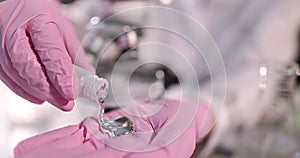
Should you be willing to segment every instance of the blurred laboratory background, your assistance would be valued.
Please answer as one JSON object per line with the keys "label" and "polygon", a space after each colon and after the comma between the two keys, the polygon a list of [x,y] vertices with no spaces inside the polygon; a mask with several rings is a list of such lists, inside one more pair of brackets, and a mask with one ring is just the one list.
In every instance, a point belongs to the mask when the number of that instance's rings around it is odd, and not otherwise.
{"label": "blurred laboratory background", "polygon": [[[105,78],[114,83],[108,94],[106,112],[118,108],[117,103],[130,104],[127,94],[129,88],[130,97],[140,100],[151,100],[160,98],[165,93],[171,94],[175,98],[180,85],[189,88],[190,94],[199,96],[208,102],[217,122],[208,139],[196,148],[193,157],[230,158],[267,157],[281,157],[300,158],[300,95],[299,80],[300,46],[300,0],[294,0],[162,0],[61,0],[62,13],[72,22],[90,62],[96,69],[98,75]],[[77,100],[78,106],[70,112],[62,112],[49,104],[35,105],[17,96],[0,81],[0,157],[13,157],[13,147],[20,141],[37,134],[80,122],[85,117],[97,114],[97,107],[85,100]],[[117,13],[147,6],[155,6],[172,8],[171,12],[179,13],[200,25],[191,25],[186,18],[174,18],[172,14],[162,14],[163,12],[152,12],[146,9],[123,15]],[[186,39],[169,30],[147,27],[153,23],[160,24],[173,25],[190,38]],[[196,39],[209,48],[208,41],[213,40],[217,50],[211,49],[197,50],[188,42]],[[130,78],[127,88],[119,88]],[[201,93],[197,92],[195,84],[199,84]],[[192,78],[194,71],[197,77],[196,83]],[[203,38],[207,33],[211,38]],[[86,104],[91,105],[83,107],[79,104]],[[221,56],[222,62],[218,60]]]}

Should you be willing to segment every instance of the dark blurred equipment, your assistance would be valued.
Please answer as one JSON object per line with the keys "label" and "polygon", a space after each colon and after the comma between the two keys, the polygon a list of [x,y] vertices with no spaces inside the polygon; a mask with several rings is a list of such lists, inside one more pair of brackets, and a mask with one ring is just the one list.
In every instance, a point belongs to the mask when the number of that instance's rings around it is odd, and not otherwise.
{"label": "dark blurred equipment", "polygon": [[[296,62],[299,66],[300,64],[300,28],[299,26],[298,40],[298,48],[297,52],[298,50],[297,55],[298,55],[297,58]],[[300,81],[300,76],[298,76],[297,79],[297,85],[299,85]]]}
{"label": "dark blurred equipment", "polygon": [[163,67],[162,69],[165,74],[164,80],[164,84],[166,89],[170,86],[176,84],[180,83],[179,82],[179,80],[175,73],[166,67]]}
{"label": "dark blurred equipment", "polygon": [[77,0],[60,0],[61,3],[65,4],[69,4],[75,2]]}
{"label": "dark blurred equipment", "polygon": [[234,152],[230,149],[229,149],[226,147],[222,146],[218,146],[213,153],[214,154],[210,156],[213,158],[233,158],[234,156]]}

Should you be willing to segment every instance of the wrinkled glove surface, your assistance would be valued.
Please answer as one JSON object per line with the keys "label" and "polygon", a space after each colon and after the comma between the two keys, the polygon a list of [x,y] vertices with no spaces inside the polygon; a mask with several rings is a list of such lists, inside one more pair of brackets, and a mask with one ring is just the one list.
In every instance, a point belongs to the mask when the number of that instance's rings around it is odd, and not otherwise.
{"label": "wrinkled glove surface", "polygon": [[67,111],[72,109],[74,100],[78,94],[78,80],[73,72],[73,65],[74,63],[91,71],[95,70],[88,64],[83,52],[80,48],[80,44],[72,27],[68,21],[61,15],[61,11],[57,3],[53,0],[7,0],[0,3],[0,78],[7,86],[20,96],[34,103],[40,104],[47,101],[61,109]]}

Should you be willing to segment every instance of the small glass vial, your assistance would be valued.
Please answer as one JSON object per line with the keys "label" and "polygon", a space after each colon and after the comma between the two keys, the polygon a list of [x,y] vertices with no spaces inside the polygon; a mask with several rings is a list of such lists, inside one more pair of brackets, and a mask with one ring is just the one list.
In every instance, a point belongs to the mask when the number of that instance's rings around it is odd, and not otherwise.
{"label": "small glass vial", "polygon": [[84,69],[78,66],[75,66],[75,70],[76,72],[80,83],[79,96],[80,97],[84,98],[97,103],[102,102],[104,102],[105,97],[107,96],[108,90],[108,82],[106,79],[100,78],[87,70]]}

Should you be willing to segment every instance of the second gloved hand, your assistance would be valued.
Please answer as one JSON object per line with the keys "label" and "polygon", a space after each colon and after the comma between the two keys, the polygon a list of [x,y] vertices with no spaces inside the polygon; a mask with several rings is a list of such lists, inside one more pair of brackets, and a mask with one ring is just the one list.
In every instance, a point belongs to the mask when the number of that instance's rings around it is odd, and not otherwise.
{"label": "second gloved hand", "polygon": [[72,27],[68,21],[61,15],[61,11],[57,3],[53,0],[7,0],[0,3],[0,79],[11,89],[16,93],[26,99],[34,103],[40,104],[46,101],[48,101],[59,108],[66,111],[71,110],[73,106],[73,101],[78,94],[77,85],[77,78],[73,71],[73,65],[76,64],[89,70],[94,71],[92,67],[88,64]]}
{"label": "second gloved hand", "polygon": [[[134,133],[109,139],[98,129],[100,128],[96,118],[87,118],[78,125],[70,126],[60,129],[42,134],[28,139],[18,144],[14,151],[16,158],[38,158],[42,156],[46,158],[98,158],[102,157],[107,158],[151,158],[155,157],[172,158],[185,158],[191,156],[195,148],[196,143],[203,141],[208,135],[214,124],[214,119],[208,108],[207,104],[203,102],[181,102],[177,100],[167,99],[164,101],[157,101],[148,103],[144,105],[130,107],[125,109],[121,109],[110,112],[106,115],[109,118],[115,118],[119,116],[126,116],[133,121],[134,129]],[[163,105],[157,112],[150,116],[145,116],[158,105]],[[182,127],[183,120],[188,118],[192,116]]]}

